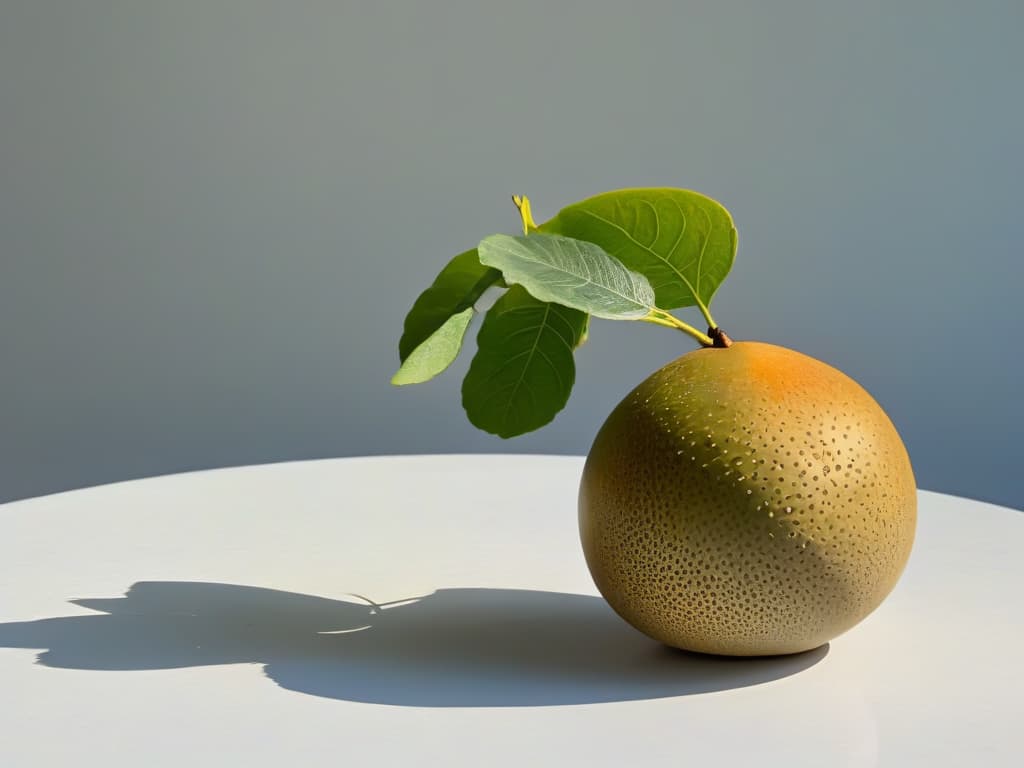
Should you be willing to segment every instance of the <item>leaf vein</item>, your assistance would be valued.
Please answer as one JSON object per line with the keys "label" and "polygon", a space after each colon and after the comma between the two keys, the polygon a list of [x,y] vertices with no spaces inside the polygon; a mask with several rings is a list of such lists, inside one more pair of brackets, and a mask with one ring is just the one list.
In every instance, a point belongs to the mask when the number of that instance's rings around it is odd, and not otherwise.
{"label": "leaf vein", "polygon": [[552,361],[548,355],[539,346],[537,352],[545,361],[551,369],[557,379],[559,388],[560,391],[564,390],[564,382],[561,374],[556,365]]}
{"label": "leaf vein", "polygon": [[649,200],[643,199],[640,202],[648,206],[654,214],[655,226],[655,233],[650,246],[651,249],[656,245],[660,236],[660,217],[656,208]]}
{"label": "leaf vein", "polygon": [[512,404],[518,394],[520,388],[524,386],[531,400],[535,400],[533,394],[525,380],[525,375],[530,366],[534,353],[537,351],[539,342],[544,329],[547,325],[547,320],[551,306],[550,304],[545,304],[544,315],[537,327],[537,332],[532,346],[528,353],[528,358],[515,382],[513,389],[505,404],[505,408],[502,415],[502,425],[508,425],[508,419]]}
{"label": "leaf vein", "polygon": [[683,282],[690,291],[696,301],[701,301],[692,284],[680,270],[675,267],[670,261],[639,241],[627,230],[614,222],[587,209],[583,209],[581,212],[595,219],[620,232],[631,242],[668,266]]}
{"label": "leaf vein", "polygon": [[706,210],[701,209],[707,221],[707,232],[703,243],[699,253],[696,274],[696,285],[699,293],[700,284],[702,273],[702,264],[705,251],[710,240],[713,227],[710,217]]}

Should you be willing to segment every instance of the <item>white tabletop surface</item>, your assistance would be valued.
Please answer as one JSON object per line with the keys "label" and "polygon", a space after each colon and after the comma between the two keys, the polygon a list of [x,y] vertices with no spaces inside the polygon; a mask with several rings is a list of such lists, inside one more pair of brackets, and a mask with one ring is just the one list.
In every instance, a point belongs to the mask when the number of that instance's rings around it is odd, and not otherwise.
{"label": "white tabletop surface", "polygon": [[665,649],[624,624],[596,594],[577,541],[576,493],[582,458],[533,456],[438,456],[346,459],[218,470],[111,485],[0,505],[0,766],[367,765],[564,766],[1024,766],[1024,617],[1024,512],[927,492],[921,492],[918,536],[908,568],[892,596],[863,623],[818,651],[776,659],[720,660]]}

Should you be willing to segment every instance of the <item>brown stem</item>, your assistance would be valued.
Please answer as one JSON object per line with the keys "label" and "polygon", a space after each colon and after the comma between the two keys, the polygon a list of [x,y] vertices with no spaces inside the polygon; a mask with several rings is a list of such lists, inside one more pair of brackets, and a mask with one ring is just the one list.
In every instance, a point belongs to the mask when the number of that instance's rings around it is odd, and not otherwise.
{"label": "brown stem", "polygon": [[719,327],[708,328],[708,336],[713,340],[713,348],[727,348],[732,345],[733,341],[724,330]]}

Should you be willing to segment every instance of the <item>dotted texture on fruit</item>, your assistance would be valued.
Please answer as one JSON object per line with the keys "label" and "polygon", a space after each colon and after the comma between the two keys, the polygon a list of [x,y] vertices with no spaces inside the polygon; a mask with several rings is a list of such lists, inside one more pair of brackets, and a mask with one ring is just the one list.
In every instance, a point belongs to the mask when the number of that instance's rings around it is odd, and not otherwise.
{"label": "dotted texture on fruit", "polygon": [[916,489],[909,457],[890,419],[866,391],[843,373],[817,360],[785,348],[757,342],[736,342],[730,348],[692,351],[653,374],[619,404],[598,433],[584,468],[579,495],[580,534],[586,559],[598,589],[616,612],[642,632],[671,646],[699,652],[732,655],[790,654],[819,646],[853,626],[875,609],[893,588],[909,557],[916,523]]}

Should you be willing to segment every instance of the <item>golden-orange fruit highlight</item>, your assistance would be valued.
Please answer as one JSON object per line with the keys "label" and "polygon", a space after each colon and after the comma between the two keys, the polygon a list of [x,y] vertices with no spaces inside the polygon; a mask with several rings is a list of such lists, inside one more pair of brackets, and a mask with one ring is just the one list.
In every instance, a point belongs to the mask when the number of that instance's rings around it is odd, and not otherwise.
{"label": "golden-orange fruit highlight", "polygon": [[916,525],[916,489],[909,457],[893,424],[872,397],[850,377],[813,358],[775,345],[738,341],[725,349],[709,348],[691,352],[655,372],[619,404],[598,433],[584,468],[579,495],[580,534],[586,559],[598,589],[617,613],[639,630],[668,645],[699,652],[732,655],[786,654],[816,648],[855,625],[876,608],[893,588],[909,557]]}

